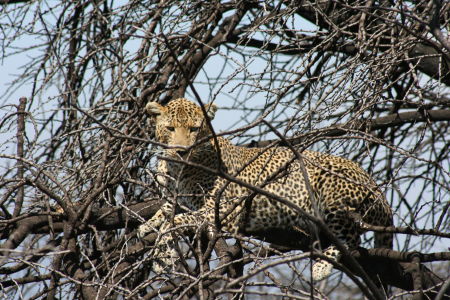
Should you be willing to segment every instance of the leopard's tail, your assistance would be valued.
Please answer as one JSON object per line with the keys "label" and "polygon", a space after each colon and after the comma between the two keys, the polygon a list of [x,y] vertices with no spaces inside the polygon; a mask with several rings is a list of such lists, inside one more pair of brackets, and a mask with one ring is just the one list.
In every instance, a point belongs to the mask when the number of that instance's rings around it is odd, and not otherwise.
{"label": "leopard's tail", "polygon": [[375,234],[375,248],[383,248],[392,249],[393,247],[393,233],[377,232]]}
{"label": "leopard's tail", "polygon": [[[392,249],[393,247],[393,233],[389,232],[375,232],[374,237],[375,242],[374,243],[374,247],[377,248],[383,248]],[[381,226],[388,227],[393,226],[393,219],[391,210],[388,207],[389,213],[389,217],[387,217],[385,221],[380,224]]]}

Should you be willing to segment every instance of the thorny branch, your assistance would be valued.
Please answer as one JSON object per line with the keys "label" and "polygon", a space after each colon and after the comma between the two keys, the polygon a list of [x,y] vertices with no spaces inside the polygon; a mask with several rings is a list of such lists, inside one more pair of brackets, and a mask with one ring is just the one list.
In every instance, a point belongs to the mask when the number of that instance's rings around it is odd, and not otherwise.
{"label": "thorny branch", "polygon": [[[149,299],[161,295],[168,298],[267,297],[283,296],[291,298],[382,297],[378,291],[369,292],[370,281],[394,286],[390,298],[449,299],[449,240],[450,124],[450,58],[449,54],[450,4],[444,1],[166,1],[1,1],[0,36],[2,63],[15,59],[14,75],[0,96],[0,248],[0,297],[19,298],[116,299]],[[375,179],[388,198],[395,213],[395,226],[386,228],[371,226],[354,217],[362,230],[396,232],[395,250],[371,249],[371,234],[363,235],[361,248],[350,253],[326,283],[311,283],[308,258],[321,256],[311,245],[315,239],[301,229],[289,231],[272,228],[247,236],[233,236],[219,231],[211,240],[203,234],[179,238],[185,263],[161,277],[152,273],[151,251],[158,234],[150,234],[143,243],[135,238],[135,228],[151,216],[173,195],[158,183],[155,161],[164,147],[153,140],[152,122],[142,110],[148,100],[166,103],[179,95],[220,106],[214,126],[217,135],[228,136],[237,144],[257,147],[292,145],[299,153],[306,148],[341,155],[359,162]],[[208,170],[234,183],[238,179],[219,170]],[[334,239],[321,229],[320,239],[325,245]],[[247,186],[254,193],[267,193],[263,187]]]}

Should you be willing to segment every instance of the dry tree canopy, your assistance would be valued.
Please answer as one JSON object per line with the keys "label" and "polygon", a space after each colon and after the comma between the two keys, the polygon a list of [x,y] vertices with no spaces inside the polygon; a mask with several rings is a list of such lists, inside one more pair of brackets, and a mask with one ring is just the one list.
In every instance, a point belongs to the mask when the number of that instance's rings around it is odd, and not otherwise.
{"label": "dry tree canopy", "polygon": [[[0,36],[2,64],[10,66],[2,76],[0,124],[0,299],[121,299],[182,298],[315,299],[359,298],[386,299],[378,284],[390,285],[391,299],[442,299],[449,297],[450,131],[450,4],[446,1],[333,0],[275,1],[105,1],[51,1],[1,0]],[[394,210],[395,228],[370,228],[362,240],[362,248],[347,255],[328,280],[312,284],[310,276],[310,259],[318,255],[299,232],[267,231],[257,238],[221,234],[211,240],[203,235],[180,237],[179,250],[183,258],[177,270],[157,277],[152,271],[151,252],[157,233],[140,242],[135,235],[137,226],[152,216],[166,198],[162,187],[155,182],[155,160],[160,150],[143,107],[150,100],[164,104],[180,95],[203,103],[215,102],[220,108],[212,125],[238,145],[263,146],[269,140],[347,157],[361,164],[376,180]],[[371,250],[373,230],[396,232],[394,250]]]}

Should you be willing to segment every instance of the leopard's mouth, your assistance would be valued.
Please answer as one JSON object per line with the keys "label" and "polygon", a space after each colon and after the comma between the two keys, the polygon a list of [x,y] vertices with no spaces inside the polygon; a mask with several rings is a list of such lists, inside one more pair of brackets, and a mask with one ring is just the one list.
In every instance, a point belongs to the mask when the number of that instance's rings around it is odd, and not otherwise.
{"label": "leopard's mouth", "polygon": [[189,148],[185,147],[181,148],[182,147],[178,148],[167,149],[165,154],[169,157],[170,157],[183,160],[188,160],[189,157],[192,152]]}

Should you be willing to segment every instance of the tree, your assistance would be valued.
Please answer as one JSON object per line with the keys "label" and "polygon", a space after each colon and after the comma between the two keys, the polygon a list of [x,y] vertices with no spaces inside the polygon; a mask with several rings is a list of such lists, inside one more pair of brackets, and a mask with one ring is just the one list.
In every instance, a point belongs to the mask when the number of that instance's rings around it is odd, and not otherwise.
{"label": "tree", "polygon": [[[2,133],[0,182],[1,278],[2,295],[10,298],[149,299],[162,295],[168,298],[268,297],[311,298],[362,295],[370,299],[383,299],[387,297],[376,287],[377,281],[393,286],[393,298],[449,298],[449,242],[450,148],[450,88],[450,3],[443,1],[215,1],[14,1],[2,0],[1,29],[3,62],[19,56],[30,58],[17,66],[19,72],[2,96],[3,102],[0,129]],[[310,248],[311,241],[300,232],[263,231],[258,238],[222,235],[211,241],[202,235],[183,238],[180,248],[186,256],[178,270],[160,278],[151,271],[151,250],[156,234],[141,241],[135,238],[136,227],[155,213],[165,198],[155,180],[155,159],[158,147],[143,109],[148,100],[164,103],[181,95],[203,103],[215,101],[229,117],[224,133],[236,143],[256,147],[274,143],[328,152],[358,161],[376,180],[385,193],[395,212],[395,228],[378,228],[360,224],[370,231],[391,231],[396,233],[396,250],[370,249],[370,234],[364,237],[361,249],[346,256],[338,272],[326,282],[311,284],[308,259],[318,254]],[[20,100],[10,98],[16,90],[23,96]]]}

